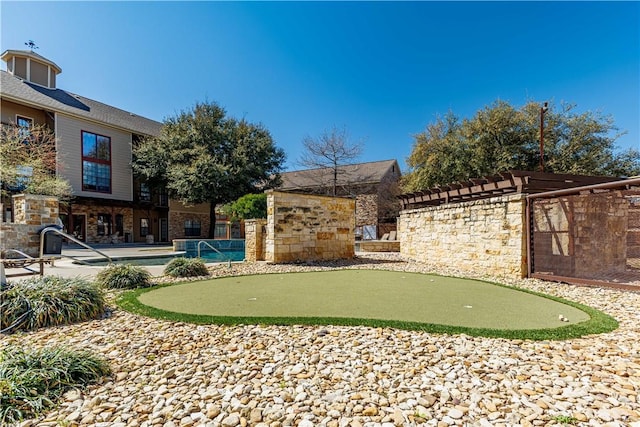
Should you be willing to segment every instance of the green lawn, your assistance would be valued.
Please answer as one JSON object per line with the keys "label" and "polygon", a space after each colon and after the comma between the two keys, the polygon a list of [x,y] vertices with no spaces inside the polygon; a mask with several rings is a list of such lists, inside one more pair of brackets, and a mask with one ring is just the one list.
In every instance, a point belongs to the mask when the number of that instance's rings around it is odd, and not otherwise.
{"label": "green lawn", "polygon": [[[180,284],[127,294],[120,300],[123,307],[139,313],[165,318],[204,323],[337,324],[395,327],[452,333],[466,333],[474,335],[540,339],[566,338],[615,329],[617,325],[614,319],[588,307],[555,298],[481,281],[432,275],[376,270],[335,270],[333,271],[260,275],[221,278]],[[560,313],[570,320],[567,324],[559,320]]]}

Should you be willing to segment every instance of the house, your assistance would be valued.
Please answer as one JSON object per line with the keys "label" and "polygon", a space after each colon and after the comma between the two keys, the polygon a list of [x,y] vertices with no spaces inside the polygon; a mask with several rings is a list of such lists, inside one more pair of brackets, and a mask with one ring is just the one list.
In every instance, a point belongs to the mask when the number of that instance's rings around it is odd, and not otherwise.
{"label": "house", "polygon": [[[133,176],[131,166],[132,146],[143,137],[159,135],[161,123],[73,93],[57,88],[57,77],[62,71],[58,65],[33,51],[21,50],[6,50],[0,57],[6,64],[6,70],[0,71],[0,105],[2,125],[28,127],[32,125],[45,125],[55,133],[56,145],[57,173],[68,180],[72,188],[73,198],[67,203],[61,205],[60,216],[67,231],[81,240],[91,243],[107,243],[116,239],[122,242],[166,242],[178,238],[207,236],[209,228],[208,206],[185,206],[168,198],[166,191],[153,189]],[[10,222],[13,215],[10,202],[3,200],[2,219]]]}
{"label": "house", "polygon": [[281,173],[282,185],[277,189],[281,191],[329,195],[333,195],[335,186],[335,195],[353,197],[356,201],[356,237],[366,239],[376,239],[387,233],[396,229],[396,219],[401,207],[397,197],[401,172],[397,160],[386,160],[340,166],[335,170],[331,168],[324,168],[285,172]]}

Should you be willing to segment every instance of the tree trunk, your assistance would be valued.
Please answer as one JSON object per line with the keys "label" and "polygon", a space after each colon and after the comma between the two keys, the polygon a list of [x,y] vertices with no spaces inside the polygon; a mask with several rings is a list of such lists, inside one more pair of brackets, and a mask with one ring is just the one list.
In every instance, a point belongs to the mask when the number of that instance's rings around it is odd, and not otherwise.
{"label": "tree trunk", "polygon": [[216,220],[216,214],[215,210],[217,203],[218,202],[212,201],[210,204],[209,218],[210,224],[208,235],[209,240],[210,239],[214,239],[215,228]]}

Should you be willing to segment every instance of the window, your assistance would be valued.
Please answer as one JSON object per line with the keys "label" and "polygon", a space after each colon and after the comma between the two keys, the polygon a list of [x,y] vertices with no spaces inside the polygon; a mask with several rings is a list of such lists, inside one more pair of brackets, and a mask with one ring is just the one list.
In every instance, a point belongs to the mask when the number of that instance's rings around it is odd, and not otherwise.
{"label": "window", "polygon": [[140,185],[140,190],[139,197],[140,201],[150,202],[151,200],[151,194],[150,189],[148,184],[146,183],[141,182]]}
{"label": "window", "polygon": [[111,149],[111,139],[108,137],[88,132],[82,131],[82,154],[83,176],[83,190],[107,193],[111,193],[111,161],[110,157]]}
{"label": "window", "polygon": [[31,129],[33,125],[33,119],[21,116],[16,116],[16,122],[19,129],[20,135],[24,139],[23,142],[27,143],[28,139],[31,134]]}
{"label": "window", "polygon": [[186,220],[185,223],[185,236],[200,236],[201,232],[201,225],[199,220]]}
{"label": "window", "polygon": [[115,217],[115,232],[120,234],[118,235],[123,237],[124,233],[124,228],[123,219],[124,219],[122,214],[116,214]]}
{"label": "window", "polygon": [[227,224],[225,223],[216,223],[215,225],[214,234],[214,238],[225,239],[227,238]]}
{"label": "window", "polygon": [[111,235],[111,215],[102,213],[97,214],[97,235],[102,236],[107,235]]}
{"label": "window", "polygon": [[166,188],[161,188],[159,192],[159,199],[158,204],[159,202],[159,206],[167,207],[169,206],[168,201],[168,194]]}
{"label": "window", "polygon": [[141,218],[140,221],[140,236],[142,237],[146,237],[149,233],[149,219],[147,218]]}

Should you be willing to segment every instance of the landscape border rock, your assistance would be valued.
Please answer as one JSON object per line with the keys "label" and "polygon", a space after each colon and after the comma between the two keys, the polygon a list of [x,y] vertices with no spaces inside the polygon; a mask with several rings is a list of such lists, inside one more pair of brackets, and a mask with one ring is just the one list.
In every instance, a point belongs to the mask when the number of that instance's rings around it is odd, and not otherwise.
{"label": "landscape border rock", "polygon": [[[598,288],[578,287],[534,280],[507,280],[479,277],[554,295],[588,305],[616,317],[621,327],[609,333],[565,341],[538,341],[479,338],[462,335],[441,335],[384,328],[325,326],[197,325],[146,318],[117,310],[107,319],[47,329],[3,338],[0,346],[10,343],[33,346],[61,344],[98,352],[110,361],[114,374],[102,383],[80,392],[68,393],[58,409],[35,420],[27,420],[23,426],[87,425],[106,426],[285,426],[292,425],[355,426],[448,425],[499,426],[562,425],[563,418],[584,426],[640,426],[640,293]],[[209,268],[212,276],[348,268],[380,269],[460,275],[453,269],[435,270],[429,265],[404,262],[395,254],[379,254],[334,263],[270,265],[260,263],[224,265]]]}

